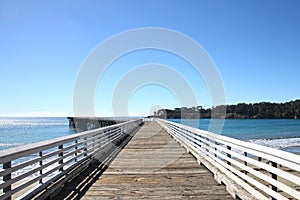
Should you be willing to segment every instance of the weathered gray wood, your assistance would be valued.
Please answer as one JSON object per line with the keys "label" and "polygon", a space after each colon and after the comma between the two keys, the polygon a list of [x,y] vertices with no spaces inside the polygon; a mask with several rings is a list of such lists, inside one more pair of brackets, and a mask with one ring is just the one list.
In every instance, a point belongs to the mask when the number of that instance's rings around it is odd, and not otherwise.
{"label": "weathered gray wood", "polygon": [[[95,181],[88,189],[85,193],[77,194],[83,199],[140,199],[144,198],[153,199],[183,199],[188,198],[193,199],[233,199],[223,185],[219,185],[214,179],[212,173],[207,170],[204,166],[199,165],[194,157],[190,154],[176,142],[156,123],[151,123],[146,123],[112,162],[104,173],[100,176]],[[74,189],[81,190],[77,185],[67,184],[59,195],[55,197],[59,199],[68,198],[77,198]]]}

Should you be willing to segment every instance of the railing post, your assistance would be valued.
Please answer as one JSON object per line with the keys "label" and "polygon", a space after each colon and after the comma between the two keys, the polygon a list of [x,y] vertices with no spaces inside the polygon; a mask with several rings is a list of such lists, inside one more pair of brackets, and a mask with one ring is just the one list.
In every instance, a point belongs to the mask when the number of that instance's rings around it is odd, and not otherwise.
{"label": "railing post", "polygon": [[201,148],[202,147],[203,139],[202,135],[199,135],[199,139],[200,137],[199,142],[200,142],[199,147]]}
{"label": "railing post", "polygon": [[78,140],[75,140],[75,145],[76,143],[75,150],[75,157],[74,162],[77,162],[77,154],[78,144]]}
{"label": "railing post", "polygon": [[[206,146],[207,144],[207,150],[206,148],[207,153],[209,153],[210,149],[210,145],[208,144],[209,140],[210,139],[206,137],[206,142],[207,140]],[[209,154],[207,154],[207,155],[208,155]]]}
{"label": "railing post", "polygon": [[[59,145],[58,148],[59,150],[63,150],[63,146],[64,145]],[[59,161],[59,165],[64,165],[63,164],[63,159],[62,159]],[[59,152],[59,157],[63,158],[61,157],[63,157],[63,151],[60,153]],[[59,168],[59,171],[63,171],[63,166],[60,167],[62,168]]]}
{"label": "railing post", "polygon": [[[244,156],[247,158],[248,157],[248,153],[246,152],[244,152]],[[247,166],[248,166],[248,162],[246,161],[244,161],[244,165]],[[244,174],[246,175],[249,173],[245,170],[244,169]],[[244,180],[245,183],[248,183],[248,181]]]}
{"label": "railing post", "polygon": [[[226,153],[227,157],[230,158],[231,158],[231,154],[230,153]],[[231,150],[231,146],[228,146],[227,144],[227,149],[230,150]],[[227,164],[230,165],[231,165],[231,162],[227,161]]]}
{"label": "railing post", "polygon": [[258,157],[258,161],[261,162],[262,162],[262,157]]}
{"label": "railing post", "polygon": [[[40,158],[44,157],[43,156],[43,152],[41,150],[39,153]],[[39,173],[41,177],[43,174],[43,170],[42,167]],[[40,163],[39,161],[40,166],[43,166],[43,160],[41,159]],[[39,183],[43,183],[42,178],[41,178],[39,182]]]}
{"label": "railing post", "polygon": [[[5,170],[11,168],[11,161],[8,162],[3,164],[3,169]],[[11,180],[11,173],[8,174],[4,176],[3,177],[3,181],[5,182]],[[4,194],[10,192],[11,190],[11,185],[8,186],[3,188],[3,190]],[[5,199],[7,200],[11,200],[11,196],[7,198]]]}
{"label": "railing post", "polygon": [[[216,141],[213,143],[215,144],[215,148],[214,148],[217,153],[217,145],[218,145]],[[217,159],[217,154],[216,153],[214,154]]]}
{"label": "railing post", "polygon": [[[277,180],[277,175],[271,172],[269,172],[271,178],[275,180]],[[277,163],[273,162],[274,161],[269,161],[269,165],[271,165],[273,167],[277,168]],[[269,184],[269,186],[273,191],[277,192],[277,187],[276,187],[271,184]],[[276,198],[272,197],[270,197],[270,200],[276,200]]]}
{"label": "railing post", "polygon": [[[248,153],[246,152],[244,152],[244,156],[247,157],[248,155]],[[247,166],[249,164],[245,161],[244,160],[244,165]],[[248,175],[247,174],[247,171],[245,170],[244,169],[244,174]]]}
{"label": "railing post", "polygon": [[92,151],[94,155],[95,147],[95,137],[96,135],[91,136],[93,137],[93,141],[92,139],[93,144]]}
{"label": "railing post", "polygon": [[121,135],[125,134],[124,133],[124,127],[122,126],[120,127],[121,131]]}
{"label": "railing post", "polygon": [[198,145],[196,141],[198,141],[197,137],[195,136],[197,136],[194,132],[190,131],[191,134],[194,135],[194,141],[195,139],[194,144],[197,149],[197,147]]}
{"label": "railing post", "polygon": [[[120,127],[119,128],[119,137],[122,138],[124,137],[123,132],[123,126],[122,126]],[[131,131],[130,134],[128,135],[131,135]]]}
{"label": "railing post", "polygon": [[86,141],[82,144],[84,145],[84,150],[86,153],[85,152],[84,156],[87,156],[87,141],[87,137],[84,137],[84,141]]}

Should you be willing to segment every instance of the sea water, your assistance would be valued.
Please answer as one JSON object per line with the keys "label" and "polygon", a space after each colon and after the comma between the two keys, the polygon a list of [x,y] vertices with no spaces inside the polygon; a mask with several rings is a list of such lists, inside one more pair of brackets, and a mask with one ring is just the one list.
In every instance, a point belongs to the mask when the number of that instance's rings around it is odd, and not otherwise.
{"label": "sea water", "polygon": [[[258,144],[274,148],[296,153],[300,153],[300,120],[286,119],[226,119],[221,133],[222,135]],[[210,119],[169,119],[171,121],[195,127],[204,130],[209,130]]]}
{"label": "sea water", "polygon": [[[241,120],[235,119],[227,119],[225,121],[223,129],[221,134],[227,136],[254,143],[280,149],[291,152],[300,152],[300,120],[288,120],[284,119],[272,120],[259,120],[253,119],[249,120],[245,119]],[[7,149],[22,145],[51,139],[76,133],[76,132],[68,127],[68,118],[9,118],[0,118],[0,150]],[[169,120],[172,121],[195,127],[200,129],[209,130],[210,119],[192,119],[188,120],[178,119],[173,119]],[[25,172],[35,166],[29,166],[28,169],[21,169],[12,176],[17,176]],[[26,158],[22,158],[23,160],[33,159],[30,157]],[[0,183],[3,181],[1,176],[0,178]],[[14,161],[15,164],[20,161]],[[3,167],[1,164],[0,169]]]}
{"label": "sea water", "polygon": [[64,117],[58,118],[31,118],[25,117],[27,118],[7,117],[2,117],[0,120],[0,150],[6,149],[26,144],[31,143],[47,140],[63,136],[69,135],[75,133],[75,131],[70,129],[68,125],[68,119]]}
{"label": "sea water", "polygon": [[[284,119],[224,119],[224,125],[221,134],[227,136],[246,141],[292,152],[300,152],[300,120]],[[68,127],[68,120],[66,117],[56,118],[26,118],[6,117],[4,118],[0,118],[0,150],[6,149],[22,145],[51,139],[76,133],[76,132]],[[207,130],[209,129],[210,119],[169,119],[172,121],[195,127],[200,129]]]}
{"label": "sea water", "polygon": [[[70,135],[75,133],[75,131],[69,128],[68,123],[69,125],[68,119],[64,117],[62,118],[28,118],[6,117],[2,117],[0,120],[0,151],[2,150],[11,148],[27,144],[32,143],[53,139],[58,137]],[[38,164],[33,164],[17,171],[12,173],[12,177],[16,177],[25,173],[33,168],[40,167],[36,165]],[[13,161],[11,165],[15,165],[31,159],[37,158],[39,155],[34,153],[33,155],[18,159]],[[53,177],[57,172],[48,175],[47,178]],[[0,177],[0,183],[3,183],[3,177]],[[0,169],[2,169],[4,165],[0,164]],[[38,176],[38,171],[36,174],[30,176]]]}

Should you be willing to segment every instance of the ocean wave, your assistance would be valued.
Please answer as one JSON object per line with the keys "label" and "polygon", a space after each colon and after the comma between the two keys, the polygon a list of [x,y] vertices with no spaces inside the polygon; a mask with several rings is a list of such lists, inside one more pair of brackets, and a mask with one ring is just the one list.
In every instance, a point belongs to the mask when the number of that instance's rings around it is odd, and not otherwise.
{"label": "ocean wave", "polygon": [[15,121],[9,120],[11,121],[4,120],[6,121],[2,120],[0,122],[0,127],[8,127],[6,126],[10,127],[19,126],[25,127],[23,126],[64,126],[69,124],[66,122],[40,122],[24,121]]}
{"label": "ocean wave", "polygon": [[0,147],[12,147],[24,145],[24,143],[0,143]]}
{"label": "ocean wave", "polygon": [[281,149],[289,147],[300,146],[300,138],[298,137],[291,137],[287,138],[272,138],[256,139],[252,139],[247,141],[253,143],[257,144],[274,148],[279,149]]}
{"label": "ocean wave", "polygon": [[65,118],[16,118],[11,117],[5,118],[1,118],[0,116],[0,125],[37,125],[63,125],[68,124],[68,120]]}

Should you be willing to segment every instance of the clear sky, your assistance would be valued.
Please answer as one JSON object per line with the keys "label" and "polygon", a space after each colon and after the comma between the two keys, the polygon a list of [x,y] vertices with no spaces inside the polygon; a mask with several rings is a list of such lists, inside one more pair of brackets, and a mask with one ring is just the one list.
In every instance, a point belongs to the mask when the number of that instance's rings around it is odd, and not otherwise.
{"label": "clear sky", "polygon": [[[176,30],[192,38],[204,47],[215,63],[221,75],[225,89],[227,105],[242,102],[252,103],[263,101],[284,102],[300,98],[300,0],[252,0],[238,1],[164,0],[141,1],[137,0],[111,1],[68,1],[64,0],[42,1],[0,0],[0,116],[61,116],[72,115],[73,93],[76,78],[82,63],[96,46],[111,36],[130,29],[148,27],[160,27]],[[197,99],[197,104],[207,107],[211,107],[211,99],[203,80],[186,61],[169,53],[156,50],[141,50],[124,56],[113,63],[99,82],[95,96],[95,112],[100,116],[112,116],[112,101],[114,89],[123,76],[129,71],[145,63],[158,63],[170,66],[187,80],[194,91]],[[128,102],[128,111],[130,115],[149,115],[151,110],[160,107],[170,108],[196,105],[181,105],[176,97],[168,88],[155,84],[149,84],[133,92]]]}

